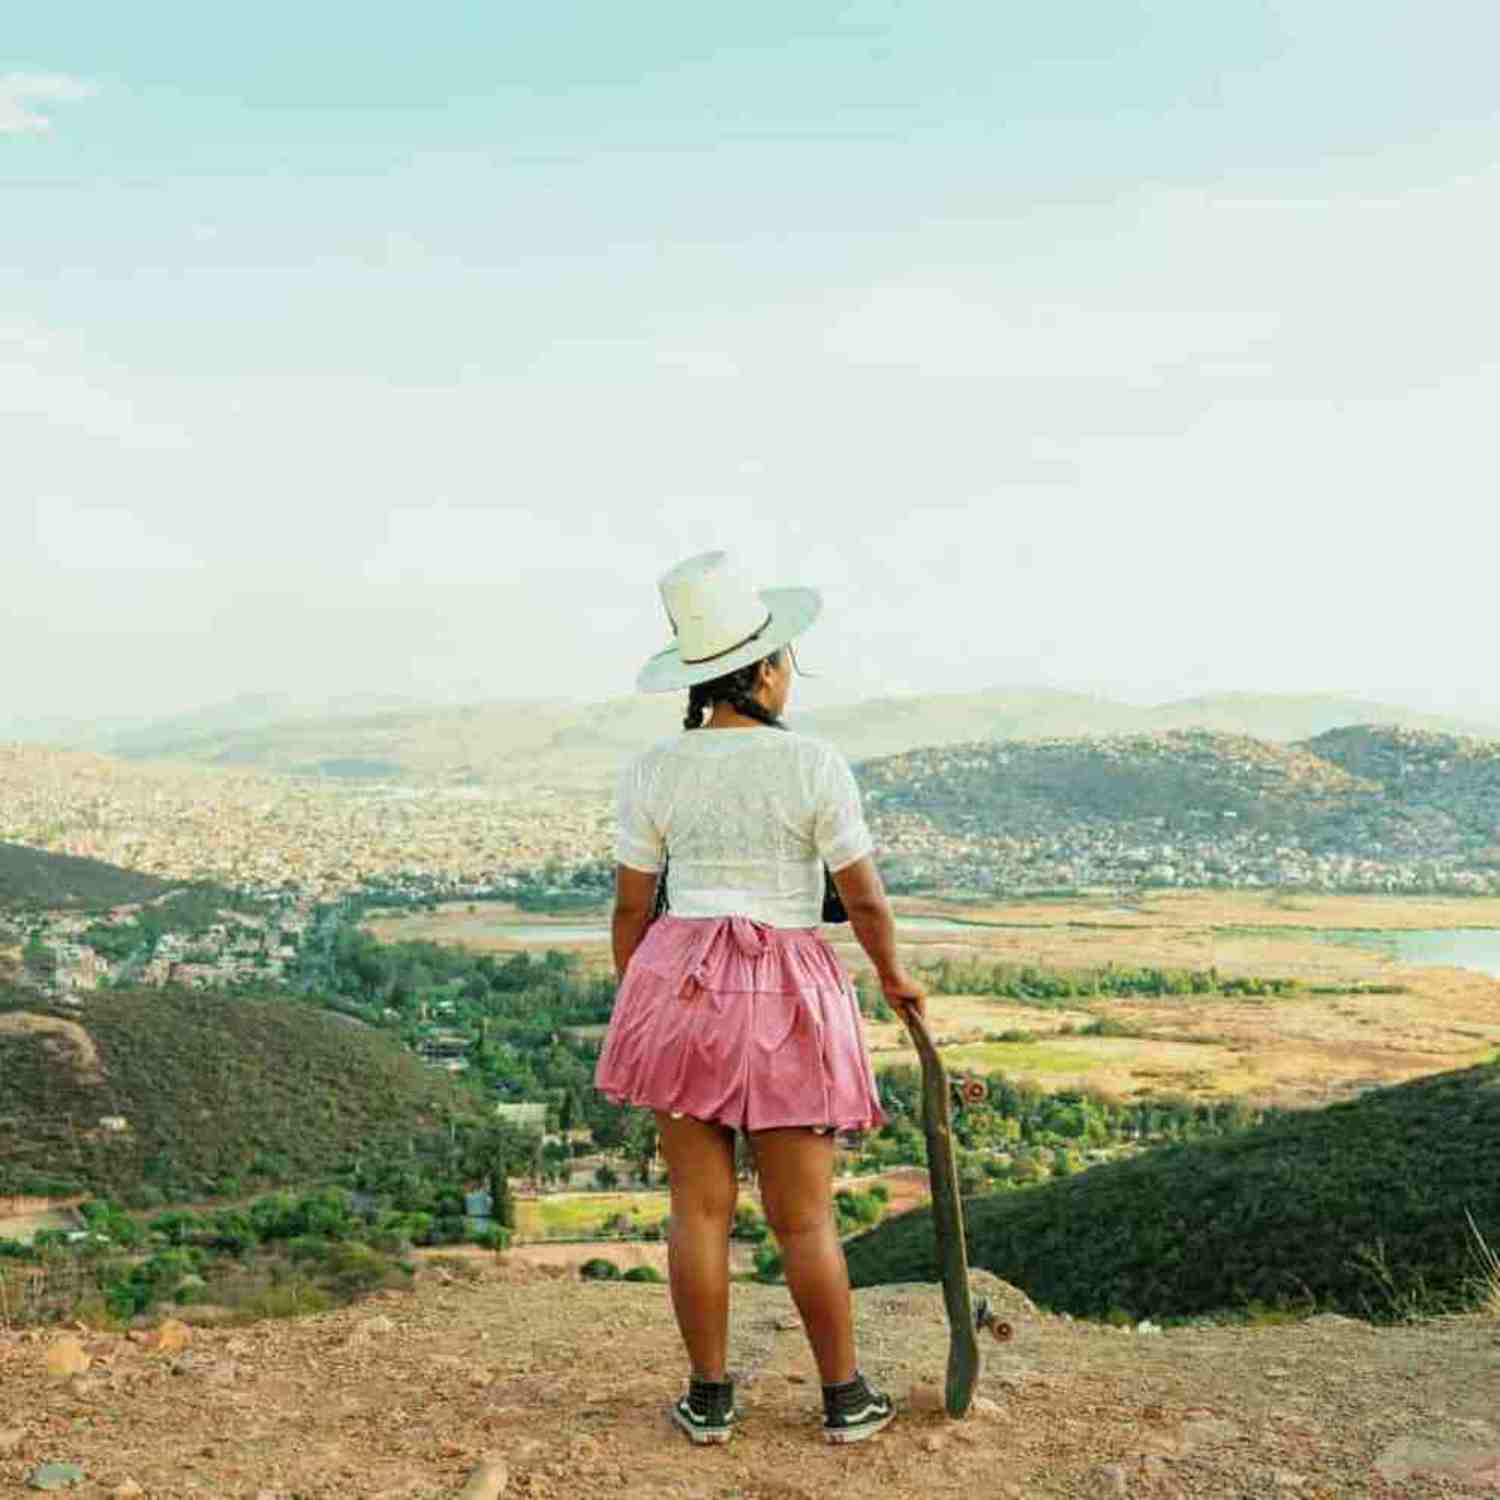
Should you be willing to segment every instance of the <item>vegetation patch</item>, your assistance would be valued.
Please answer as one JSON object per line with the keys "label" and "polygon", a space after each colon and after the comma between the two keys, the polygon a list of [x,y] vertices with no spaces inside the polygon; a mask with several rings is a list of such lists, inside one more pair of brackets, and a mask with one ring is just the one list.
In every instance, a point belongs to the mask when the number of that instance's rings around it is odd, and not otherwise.
{"label": "vegetation patch", "polygon": [[56,854],[16,844],[0,842],[0,910],[92,910],[153,899],[171,888],[162,879],[92,859]]}
{"label": "vegetation patch", "polygon": [[[1500,1227],[1500,1065],[1491,1063],[1379,1090],[1325,1109],[1268,1117],[1257,1127],[1222,1138],[1168,1146],[1023,1192],[972,1196],[966,1206],[970,1261],[1014,1283],[1043,1305],[1082,1316],[1169,1319],[1297,1304],[1379,1319],[1474,1308],[1486,1295],[1472,1249],[1477,1235],[1493,1245]],[[921,1208],[887,1222],[847,1246],[851,1276],[857,1286],[937,1278],[930,1210]]]}
{"label": "vegetation patch", "polygon": [[[72,1016],[0,1028],[0,1193],[108,1193],[138,1207],[183,1198],[241,1194],[252,1186],[323,1180],[359,1160],[412,1159],[419,1138],[438,1132],[452,1119],[477,1117],[477,1103],[446,1076],[425,1068],[394,1036],[344,1024],[327,1012],[304,1003],[166,988],[151,991],[97,991],[81,1024]],[[61,1046],[57,1031],[82,1024],[93,1046],[96,1068],[80,1068],[76,1048]],[[39,1012],[35,997],[0,990],[0,1021]]]}

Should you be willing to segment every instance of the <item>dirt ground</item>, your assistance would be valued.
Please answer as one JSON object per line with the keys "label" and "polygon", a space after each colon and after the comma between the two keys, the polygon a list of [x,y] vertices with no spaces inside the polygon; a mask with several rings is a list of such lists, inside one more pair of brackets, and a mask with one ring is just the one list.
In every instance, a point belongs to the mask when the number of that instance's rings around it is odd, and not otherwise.
{"label": "dirt ground", "polygon": [[1456,1496],[1500,1493],[1500,1324],[1475,1317],[1379,1331],[1335,1316],[1267,1328],[1121,1332],[1038,1315],[1023,1296],[981,1272],[974,1279],[1016,1325],[1012,1343],[988,1346],[974,1411],[953,1423],[938,1409],[947,1338],[937,1287],[892,1286],[856,1293],[862,1366],[903,1403],[897,1424],[865,1445],[830,1449],[817,1432],[817,1377],[785,1289],[736,1284],[731,1319],[741,1427],[728,1447],[693,1450],[664,1418],[686,1371],[664,1286],[584,1282],[557,1267],[481,1265],[472,1281],[435,1265],[421,1270],[414,1290],[293,1322],[191,1330],[186,1349],[167,1353],[116,1335],[76,1332],[91,1365],[83,1374],[48,1375],[44,1362],[61,1334],[0,1335],[0,1487],[17,1493],[43,1462],[76,1463],[86,1476],[75,1494],[299,1500],[454,1496],[487,1454],[504,1462],[508,1496],[552,1500],[603,1495],[701,1500],[925,1500],[929,1497],[1235,1497]]}

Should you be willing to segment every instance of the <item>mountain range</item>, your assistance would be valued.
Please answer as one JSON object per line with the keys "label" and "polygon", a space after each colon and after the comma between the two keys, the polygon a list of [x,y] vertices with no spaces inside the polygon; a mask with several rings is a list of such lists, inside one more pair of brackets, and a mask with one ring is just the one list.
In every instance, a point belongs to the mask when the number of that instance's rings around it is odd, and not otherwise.
{"label": "mountain range", "polygon": [[[60,736],[53,743],[138,760],[158,760],[357,780],[441,780],[479,785],[520,781],[602,788],[627,757],[681,726],[682,695],[635,696],[586,705],[559,699],[503,700],[456,706],[360,695],[309,706],[278,695],[243,695],[220,705],[142,725]],[[1331,730],[1369,724],[1500,739],[1500,718],[1436,715],[1347,695],[1222,693],[1145,706],[1045,687],[1019,686],[968,693],[885,697],[787,714],[789,726],[830,739],[853,761],[984,740],[1038,740],[1202,729],[1282,743],[1306,740]]]}

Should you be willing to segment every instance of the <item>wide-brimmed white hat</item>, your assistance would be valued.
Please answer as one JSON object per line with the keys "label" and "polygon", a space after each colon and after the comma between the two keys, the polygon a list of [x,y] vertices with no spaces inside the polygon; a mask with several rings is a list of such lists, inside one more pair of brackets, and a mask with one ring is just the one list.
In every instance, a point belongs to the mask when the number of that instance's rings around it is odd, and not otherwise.
{"label": "wide-brimmed white hat", "polygon": [[711,551],[687,559],[659,578],[659,590],[676,638],[670,646],[650,658],[638,675],[637,688],[645,693],[682,689],[711,680],[767,656],[809,627],[821,611],[822,599],[817,589],[798,587],[757,590],[742,575],[724,551]]}

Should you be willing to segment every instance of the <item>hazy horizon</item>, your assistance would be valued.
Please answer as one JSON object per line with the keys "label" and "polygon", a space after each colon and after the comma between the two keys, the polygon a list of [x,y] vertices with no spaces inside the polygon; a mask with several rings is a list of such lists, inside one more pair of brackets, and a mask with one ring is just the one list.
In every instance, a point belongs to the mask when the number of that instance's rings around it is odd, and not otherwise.
{"label": "hazy horizon", "polygon": [[966,3],[667,9],[645,17],[578,0],[519,15],[442,2],[398,15],[268,2],[252,14],[33,9],[9,19],[0,64],[0,508],[0,628],[7,670],[0,722],[167,717],[250,693],[394,693],[424,701],[620,698],[667,635],[654,580],[681,556],[726,545],[760,583],[821,586],[827,613],[803,641],[802,705],[1032,683],[1144,705],[1221,692],[1334,693],[1478,719],[1500,719],[1492,660],[1500,495],[1491,427],[1499,404],[1500,103],[1490,77],[1500,12],[1460,0],[1207,8],[1175,0],[1112,9],[1069,3],[1017,13]]}

